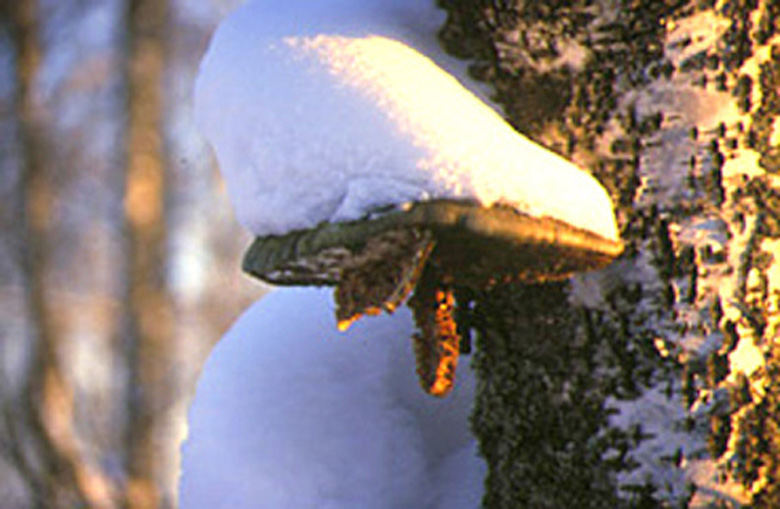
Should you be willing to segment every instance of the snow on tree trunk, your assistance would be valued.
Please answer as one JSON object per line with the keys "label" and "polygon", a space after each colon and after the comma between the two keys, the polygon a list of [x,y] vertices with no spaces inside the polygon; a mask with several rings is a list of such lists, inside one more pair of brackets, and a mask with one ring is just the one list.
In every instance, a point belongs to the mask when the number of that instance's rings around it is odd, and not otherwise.
{"label": "snow on tree trunk", "polygon": [[780,3],[766,0],[492,2],[444,0],[449,16],[440,36],[450,52],[472,59],[472,73],[495,86],[495,99],[504,106],[510,122],[528,136],[587,167],[613,194],[626,251],[611,268],[561,284],[512,288],[476,296],[470,321],[479,336],[474,363],[479,380],[472,425],[489,466],[484,507],[519,507],[703,506],[711,503],[773,507],[780,505],[780,390],[775,381],[780,367],[780,214],[780,80]]}

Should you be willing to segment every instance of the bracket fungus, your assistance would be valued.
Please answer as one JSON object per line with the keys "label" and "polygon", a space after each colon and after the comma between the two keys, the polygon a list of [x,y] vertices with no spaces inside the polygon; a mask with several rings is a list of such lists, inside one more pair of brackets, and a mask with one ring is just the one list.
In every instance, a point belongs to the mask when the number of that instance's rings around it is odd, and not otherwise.
{"label": "bracket fungus", "polygon": [[330,0],[292,2],[288,9],[270,1],[249,1],[220,25],[205,56],[195,90],[195,114],[200,127],[213,146],[239,219],[257,236],[244,259],[245,271],[276,285],[334,285],[338,325],[342,330],[361,315],[392,311],[405,302],[411,307],[420,330],[414,339],[421,385],[430,393],[441,397],[451,390],[459,349],[459,337],[454,319],[458,287],[483,288],[509,281],[534,282],[565,278],[576,272],[603,267],[621,252],[611,200],[600,184],[585,171],[513,130],[493,108],[480,99],[478,87],[457,71],[459,66],[439,48],[435,34],[444,16],[430,1]]}
{"label": "bracket fungus", "polygon": [[274,285],[334,285],[338,326],[342,331],[361,316],[393,311],[404,302],[412,309],[419,331],[413,339],[420,385],[429,393],[441,397],[451,391],[460,347],[460,339],[455,321],[455,288],[487,289],[494,285],[512,282],[535,283],[566,278],[577,272],[602,268],[623,251],[620,242],[548,217],[536,218],[504,206],[485,207],[477,203],[448,200],[431,200],[417,203],[371,218],[335,223],[324,223],[315,228],[256,238],[245,255],[243,268],[246,272]]}

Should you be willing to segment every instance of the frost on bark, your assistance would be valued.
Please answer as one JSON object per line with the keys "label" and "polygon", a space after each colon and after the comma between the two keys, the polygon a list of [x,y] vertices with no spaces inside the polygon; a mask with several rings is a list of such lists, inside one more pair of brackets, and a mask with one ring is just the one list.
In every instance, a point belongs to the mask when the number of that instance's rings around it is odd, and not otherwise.
{"label": "frost on bark", "polygon": [[572,159],[597,176],[613,196],[626,251],[612,267],[559,284],[504,288],[474,297],[469,320],[478,337],[473,363],[480,380],[472,425],[489,466],[484,507],[576,507],[780,506],[780,263],[780,38],[780,4],[772,0],[726,0],[497,2],[441,0],[449,16],[440,36],[450,52],[470,60],[473,75],[490,83],[510,122],[525,134]]}

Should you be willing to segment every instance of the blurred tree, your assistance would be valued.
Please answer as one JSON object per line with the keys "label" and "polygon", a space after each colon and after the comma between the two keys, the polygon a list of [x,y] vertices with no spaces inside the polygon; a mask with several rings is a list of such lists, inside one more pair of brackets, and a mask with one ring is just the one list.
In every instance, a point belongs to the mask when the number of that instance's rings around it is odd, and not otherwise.
{"label": "blurred tree", "polygon": [[0,7],[10,37],[15,65],[15,113],[18,120],[17,133],[21,164],[17,181],[19,198],[16,208],[17,265],[20,269],[28,327],[26,340],[30,342],[29,365],[22,372],[24,377],[19,394],[5,394],[4,418],[8,439],[3,443],[28,487],[34,507],[71,507],[83,504],[99,506],[104,495],[105,482],[100,473],[83,457],[74,422],[74,395],[63,366],[60,336],[53,320],[51,294],[45,279],[49,264],[52,209],[52,178],[47,169],[47,158],[50,152],[43,123],[43,111],[35,92],[37,75],[40,70],[41,56],[38,3],[34,0],[20,2],[4,1]]}
{"label": "blurred tree", "polygon": [[127,319],[123,331],[130,371],[130,380],[128,385],[127,468],[128,482],[125,505],[129,508],[171,507],[173,502],[162,498],[161,482],[163,473],[169,466],[170,446],[167,442],[170,412],[177,385],[174,371],[173,311],[166,278],[167,245],[166,240],[166,153],[163,141],[163,72],[167,53],[165,49],[168,3],[160,0],[128,0],[125,20],[127,24],[126,74],[127,90],[126,158],[127,166],[124,206],[128,241],[128,308],[124,314]]}
{"label": "blurred tree", "polygon": [[[244,305],[259,293],[257,287],[240,280],[235,267],[247,237],[239,235],[208,153],[189,121],[189,91],[201,52],[220,13],[199,1],[179,0],[172,19],[167,3],[124,0],[0,0],[0,321],[0,509],[36,507],[175,507],[178,443],[185,431],[184,414],[198,369],[208,350]],[[176,43],[174,57],[168,46]]]}

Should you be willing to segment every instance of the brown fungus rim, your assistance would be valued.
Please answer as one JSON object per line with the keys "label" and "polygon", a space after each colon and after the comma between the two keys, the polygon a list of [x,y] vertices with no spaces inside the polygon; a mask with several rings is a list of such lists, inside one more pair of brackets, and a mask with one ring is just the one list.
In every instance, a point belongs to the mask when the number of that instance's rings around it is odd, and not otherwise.
{"label": "brown fungus rim", "polygon": [[274,285],[295,286],[307,285],[330,286],[339,284],[338,276],[333,274],[318,276],[295,272],[294,261],[315,258],[323,253],[337,251],[351,255],[358,255],[371,239],[399,230],[430,231],[439,246],[438,251],[463,253],[463,259],[473,260],[475,254],[490,249],[492,254],[488,258],[501,259],[501,263],[507,263],[506,256],[510,255],[520,265],[507,271],[524,269],[527,273],[519,276],[520,281],[533,282],[566,278],[576,272],[603,268],[623,252],[622,242],[609,239],[550,217],[534,217],[503,205],[485,207],[476,203],[450,200],[432,200],[413,203],[408,208],[393,210],[370,218],[334,223],[325,222],[313,228],[294,231],[286,234],[257,237],[249,247],[244,257],[242,267],[246,273]]}

